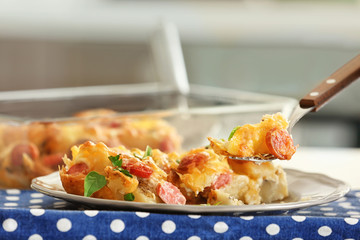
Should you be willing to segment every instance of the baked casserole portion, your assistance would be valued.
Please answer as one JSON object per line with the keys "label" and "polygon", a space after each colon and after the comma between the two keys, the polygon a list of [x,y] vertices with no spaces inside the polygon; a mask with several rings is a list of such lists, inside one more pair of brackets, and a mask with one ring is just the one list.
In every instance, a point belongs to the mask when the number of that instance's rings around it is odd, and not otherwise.
{"label": "baked casserole portion", "polygon": [[108,146],[113,147],[121,145],[127,148],[137,148],[145,150],[146,146],[149,146],[167,153],[175,151],[180,151],[182,139],[175,128],[159,116],[146,115],[140,116],[123,116],[112,110],[108,109],[94,109],[77,113],[71,119],[59,121],[49,121],[22,123],[12,122],[6,122],[0,123],[0,188],[16,188],[25,189],[30,187],[31,179],[38,176],[45,175],[57,170],[59,165],[64,164],[62,159],[65,154],[71,156],[70,147],[77,146],[87,141],[102,142]]}
{"label": "baked casserole portion", "polygon": [[[235,161],[228,157],[233,155],[242,156],[249,156],[266,153],[274,154],[267,141],[276,141],[276,154],[283,154],[285,160],[293,155],[296,149],[289,134],[285,134],[287,123],[280,114],[265,116],[260,124],[246,125],[235,129],[228,141],[209,138],[212,147],[203,147],[195,148],[181,154],[176,152],[166,153],[158,149],[153,149],[148,146],[145,151],[137,148],[129,149],[122,145],[111,147],[102,142],[95,143],[88,140],[80,145],[71,147],[71,156],[62,158],[65,164],[59,169],[62,183],[66,192],[83,196],[109,199],[150,203],[181,204],[234,205],[269,203],[282,200],[288,196],[288,190],[286,174],[280,165],[270,162],[259,164],[247,161]],[[273,132],[284,134],[278,138],[272,139]]]}

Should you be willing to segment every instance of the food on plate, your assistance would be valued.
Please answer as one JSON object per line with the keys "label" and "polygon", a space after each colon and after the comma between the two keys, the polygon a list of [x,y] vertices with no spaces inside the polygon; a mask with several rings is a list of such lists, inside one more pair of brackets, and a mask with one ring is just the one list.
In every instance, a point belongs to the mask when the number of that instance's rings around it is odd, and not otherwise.
{"label": "food on plate", "polygon": [[[211,205],[231,205],[254,204],[268,203],[277,200],[283,200],[288,194],[286,176],[282,168],[271,163],[264,165],[255,164],[250,162],[248,167],[254,171],[267,170],[261,175],[251,175],[234,171],[228,163],[228,159],[224,156],[216,154],[212,149],[198,148],[190,151],[182,155],[178,166],[172,170],[169,176],[172,183],[179,188],[186,198],[188,204],[200,204],[205,202]],[[270,187],[273,191],[272,196],[263,196],[265,192],[269,191]]]}
{"label": "food on plate", "polygon": [[[123,200],[153,203],[163,202],[177,204],[185,204],[185,198],[177,187],[167,180],[167,174],[165,171],[170,168],[171,164],[176,164],[176,162],[172,162],[171,155],[167,155],[157,150],[153,152],[149,146],[145,152],[138,149],[128,150],[122,146],[110,148],[103,143],[95,143],[88,141],[78,146],[72,147],[72,159],[64,157],[65,166],[60,169],[60,176],[64,189],[69,193],[108,199]],[[162,168],[157,164],[155,162],[163,163]]]}
{"label": "food on plate", "polygon": [[[272,162],[258,164],[247,161],[235,161],[228,158],[230,155],[249,156],[268,153],[275,154],[267,145],[267,141],[281,141],[274,147],[278,152],[277,145],[291,143],[291,147],[286,146],[286,151],[281,150],[277,157],[283,154],[281,159],[289,159],[296,150],[289,135],[282,132],[286,130],[287,124],[284,118],[279,114],[265,116],[260,124],[246,125],[235,130],[228,142],[220,141],[210,138],[211,147],[196,148],[181,154],[175,152],[167,153],[147,147],[145,151],[136,148],[130,149],[123,146],[109,147],[102,142],[96,143],[88,141],[80,145],[72,147],[71,157],[65,156],[63,160],[65,164],[60,170],[60,176],[64,189],[68,193],[98,198],[152,203],[181,204],[235,205],[268,203],[282,200],[288,196],[288,192],[286,175],[282,167]],[[276,136],[273,140],[274,131]],[[276,135],[280,132],[281,137]]]}
{"label": "food on plate", "polygon": [[174,127],[164,120],[159,117],[150,115],[136,116],[121,116],[115,111],[108,109],[94,109],[76,113],[72,119],[60,121],[50,121],[22,123],[8,121],[0,123],[0,188],[18,188],[22,189],[30,187],[31,179],[38,176],[45,175],[57,170],[59,165],[63,164],[63,159],[64,154],[70,155],[69,149],[74,145],[78,145],[88,140],[96,142],[103,142],[109,146],[115,146],[122,145],[128,148],[137,148],[145,150],[146,146],[162,150],[164,152],[180,151],[181,145],[181,138]]}
{"label": "food on plate", "polygon": [[246,157],[256,156],[262,158],[262,156],[269,154],[274,155],[277,159],[284,160],[290,160],[292,156],[296,151],[296,148],[290,135],[287,131],[288,124],[285,118],[279,113],[276,114],[263,116],[261,122],[256,124],[248,124],[234,128],[229,137],[228,140],[221,140],[209,137],[210,144],[216,153],[227,156]]}

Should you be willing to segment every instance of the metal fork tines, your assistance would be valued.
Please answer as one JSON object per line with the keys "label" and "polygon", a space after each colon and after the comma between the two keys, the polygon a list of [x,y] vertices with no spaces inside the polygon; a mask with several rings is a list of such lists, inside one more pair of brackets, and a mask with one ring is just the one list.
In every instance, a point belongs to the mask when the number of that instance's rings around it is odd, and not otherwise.
{"label": "metal fork tines", "polygon": [[274,155],[268,154],[262,154],[260,155],[248,157],[243,157],[229,156],[228,158],[233,160],[248,161],[254,162],[259,164],[262,163],[266,162],[270,162],[274,160],[277,160]]}

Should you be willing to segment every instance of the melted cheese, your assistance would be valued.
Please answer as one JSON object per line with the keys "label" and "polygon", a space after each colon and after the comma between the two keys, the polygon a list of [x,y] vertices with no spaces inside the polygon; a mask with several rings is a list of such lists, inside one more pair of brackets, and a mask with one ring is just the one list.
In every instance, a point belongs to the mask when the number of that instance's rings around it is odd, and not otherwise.
{"label": "melted cheese", "polygon": [[253,156],[257,154],[270,154],[265,142],[265,137],[268,131],[276,127],[282,129],[286,129],[288,125],[287,121],[284,118],[280,113],[273,115],[265,115],[260,123],[256,124],[248,124],[244,125],[237,129],[232,138],[226,144],[226,148],[228,153],[232,155],[243,156]]}
{"label": "melted cheese", "polygon": [[[233,205],[252,204],[258,204],[281,200],[288,195],[286,176],[282,168],[271,163],[267,163],[259,165],[249,162],[230,161],[226,157],[215,153],[214,149],[197,148],[181,155],[173,153],[167,154],[154,149],[151,156],[144,157],[144,152],[138,149],[127,150],[124,146],[109,148],[103,143],[86,142],[78,146],[71,147],[73,159],[64,157],[65,167],[60,170],[60,174],[65,190],[71,193],[82,195],[84,191],[84,184],[85,174],[72,175],[66,173],[74,164],[85,163],[88,167],[88,171],[95,171],[105,176],[108,184],[92,196],[95,197],[123,200],[126,193],[133,193],[137,202],[156,203],[163,202],[157,194],[157,186],[164,181],[168,181],[178,187],[189,203],[195,204],[200,203]],[[121,153],[123,164],[132,163],[141,163],[154,170],[148,179],[134,176],[130,178],[119,171],[114,171],[115,169],[108,157],[117,155]],[[257,127],[249,126],[235,136],[247,133],[248,129],[253,129]],[[276,118],[268,118],[264,120],[265,124],[272,123]],[[222,174],[229,177],[230,181],[220,179]],[[257,138],[250,134],[255,139],[251,144],[255,142]],[[176,161],[181,159],[180,164]]]}
{"label": "melted cheese", "polygon": [[81,163],[86,163],[89,168],[89,171],[95,171],[103,175],[105,174],[105,169],[107,166],[111,166],[111,161],[108,159],[110,150],[105,144],[101,143],[94,144],[94,143],[88,141],[78,147],[76,146],[72,147],[72,149],[73,161],[70,162],[66,160],[63,160],[68,162],[68,167],[70,167],[76,164]]}
{"label": "melted cheese", "polygon": [[272,115],[264,115],[261,122],[256,124],[248,124],[238,127],[231,139],[228,141],[215,139],[213,138],[208,138],[212,147],[216,153],[223,155],[242,156],[244,157],[255,156],[258,154],[271,154],[266,144],[266,135],[271,129],[276,128],[287,130],[288,123],[284,117],[279,113]]}
{"label": "melted cheese", "polygon": [[220,174],[226,172],[230,171],[229,166],[225,160],[214,153],[213,149],[204,149],[195,149],[183,155],[182,158],[183,159],[188,156],[196,156],[196,154],[202,154],[202,156],[206,157],[206,161],[201,163],[198,165],[191,165],[186,173],[178,173],[182,182],[183,182],[186,187],[190,189],[197,195],[205,189],[205,188],[210,186],[216,179]]}

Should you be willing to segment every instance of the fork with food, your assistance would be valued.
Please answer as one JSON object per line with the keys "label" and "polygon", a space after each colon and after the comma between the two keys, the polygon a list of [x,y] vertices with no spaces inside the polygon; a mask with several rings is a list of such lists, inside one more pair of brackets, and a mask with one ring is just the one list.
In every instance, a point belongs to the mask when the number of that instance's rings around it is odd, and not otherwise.
{"label": "fork with food", "polygon": [[227,140],[218,140],[213,138],[209,138],[212,147],[217,153],[225,155],[232,160],[247,161],[251,161],[259,163],[271,161],[276,159],[283,160],[290,160],[296,149],[290,134],[289,134],[294,126],[303,116],[311,111],[316,112],[330,100],[334,96],[360,77],[360,55],[356,56],[323,81],[299,101],[299,105],[293,111],[289,119],[289,124],[280,114],[270,115],[265,115],[260,124],[250,125],[250,124],[234,128]]}
{"label": "fork with food", "polygon": [[276,159],[285,160],[290,160],[297,148],[294,144],[293,140],[287,130],[288,123],[284,116],[280,113],[277,113],[272,115],[264,115],[260,123],[254,124],[246,124],[242,126],[235,127],[230,134],[227,140],[223,139],[217,139],[210,137],[208,139],[212,148],[218,154],[226,156],[231,159],[236,160],[239,158],[247,161],[260,162],[258,163],[269,161]]}

